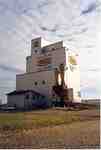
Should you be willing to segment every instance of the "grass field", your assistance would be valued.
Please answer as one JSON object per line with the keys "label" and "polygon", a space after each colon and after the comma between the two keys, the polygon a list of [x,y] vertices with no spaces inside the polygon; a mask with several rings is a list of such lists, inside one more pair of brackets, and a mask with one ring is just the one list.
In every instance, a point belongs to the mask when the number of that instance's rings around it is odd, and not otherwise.
{"label": "grass field", "polygon": [[0,113],[0,148],[77,148],[83,147],[90,148],[99,147],[100,140],[99,121],[100,116],[99,113],[99,109],[93,108],[93,109],[78,111],[68,111],[65,109],[54,109],[35,111],[27,112],[7,113]]}

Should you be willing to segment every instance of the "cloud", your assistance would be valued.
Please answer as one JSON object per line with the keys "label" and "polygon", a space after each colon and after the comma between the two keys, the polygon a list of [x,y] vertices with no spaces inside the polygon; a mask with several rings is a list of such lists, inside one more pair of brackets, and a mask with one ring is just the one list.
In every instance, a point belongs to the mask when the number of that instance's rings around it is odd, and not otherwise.
{"label": "cloud", "polygon": [[89,29],[86,27],[82,29],[81,28],[81,33],[83,33],[87,31]]}
{"label": "cloud", "polygon": [[46,27],[42,26],[39,27],[44,31],[52,32],[56,32],[58,29],[58,25],[54,25],[54,27],[50,29]]}
{"label": "cloud", "polygon": [[90,1],[84,0],[86,1],[81,0],[81,5],[82,3],[81,8],[81,15],[85,15],[93,12],[96,11],[97,5],[97,4],[96,0],[88,0]]}
{"label": "cloud", "polygon": [[96,5],[94,4],[92,4],[88,6],[89,7],[84,10],[82,10],[82,14],[84,15],[88,13],[90,13],[94,11],[95,11],[96,7]]}
{"label": "cloud", "polygon": [[15,67],[4,65],[6,64],[0,64],[0,69],[4,71],[14,72],[18,73],[22,73],[23,71],[22,70]]}

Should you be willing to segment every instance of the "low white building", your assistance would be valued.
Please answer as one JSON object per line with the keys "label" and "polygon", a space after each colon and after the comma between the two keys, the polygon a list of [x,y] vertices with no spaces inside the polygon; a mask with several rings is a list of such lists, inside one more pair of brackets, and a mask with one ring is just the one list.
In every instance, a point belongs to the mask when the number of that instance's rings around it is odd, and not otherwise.
{"label": "low white building", "polygon": [[51,106],[50,99],[49,99],[45,96],[32,90],[22,90],[16,91],[16,90],[7,94],[8,101],[7,106],[11,108],[11,107],[17,109],[27,109],[25,110],[36,108],[46,108]]}
{"label": "low white building", "polygon": [[[77,54],[74,53],[63,46],[63,42],[61,41],[51,44],[47,46],[41,47],[41,38],[36,38],[31,41],[31,55],[26,58],[26,73],[17,75],[16,78],[16,91],[25,90],[33,90],[39,93],[52,98],[54,96],[53,93],[53,86],[56,85],[56,80],[55,69],[59,70],[59,66],[62,65],[64,66],[64,83],[66,88],[67,86],[68,91],[72,91],[70,90],[73,89],[73,93],[72,94],[68,92],[68,98],[71,99],[70,97],[72,97],[73,101],[78,102],[82,101],[81,100],[80,95],[80,75],[78,62],[77,60],[78,58]],[[60,74],[59,72],[58,77],[59,82],[61,85],[61,81]]]}

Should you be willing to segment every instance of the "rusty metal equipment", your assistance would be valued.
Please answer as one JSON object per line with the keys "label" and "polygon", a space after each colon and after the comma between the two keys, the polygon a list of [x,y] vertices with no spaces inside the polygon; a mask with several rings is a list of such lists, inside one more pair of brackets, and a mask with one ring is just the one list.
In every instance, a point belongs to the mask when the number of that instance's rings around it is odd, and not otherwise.
{"label": "rusty metal equipment", "polygon": [[[55,94],[55,96],[56,94],[59,99],[60,97],[60,101],[61,99],[64,103],[64,104],[68,102],[69,100],[69,102],[73,100],[73,89],[71,88],[67,88],[65,84],[64,77],[64,73],[65,69],[64,68],[64,64],[60,64],[59,66],[59,70],[57,67],[54,71],[55,75],[55,85],[53,87],[53,91]],[[59,78],[58,80],[59,74],[61,79],[61,84],[59,84]]]}

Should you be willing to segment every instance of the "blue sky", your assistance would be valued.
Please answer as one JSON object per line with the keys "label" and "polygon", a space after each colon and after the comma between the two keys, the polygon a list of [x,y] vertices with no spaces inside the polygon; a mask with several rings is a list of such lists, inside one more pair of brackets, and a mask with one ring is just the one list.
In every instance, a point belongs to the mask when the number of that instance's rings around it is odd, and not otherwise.
{"label": "blue sky", "polygon": [[12,91],[15,87],[15,74],[21,73],[25,71],[25,57],[30,54],[30,43],[31,39],[36,37],[41,36],[47,41],[52,42],[60,40],[63,40],[66,46],[74,51],[78,52],[80,57],[80,62],[81,84],[81,91],[83,97],[99,97],[101,94],[101,76],[100,78],[101,72],[100,51],[100,47],[101,35],[100,22],[101,16],[101,1],[91,0],[8,0],[0,0],[0,98],[4,98],[5,93]]}

